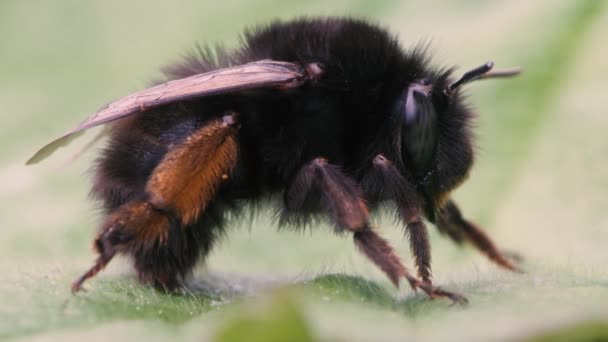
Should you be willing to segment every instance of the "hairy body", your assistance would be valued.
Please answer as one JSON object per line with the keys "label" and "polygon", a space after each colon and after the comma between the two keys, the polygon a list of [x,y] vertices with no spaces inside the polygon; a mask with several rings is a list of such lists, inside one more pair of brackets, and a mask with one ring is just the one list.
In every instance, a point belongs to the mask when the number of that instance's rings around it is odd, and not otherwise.
{"label": "hairy body", "polygon": [[[356,245],[397,284],[404,276],[413,288],[421,288],[432,297],[447,296],[454,300],[464,300],[459,296],[431,286],[430,247],[423,219],[427,218],[456,241],[468,240],[502,266],[515,269],[482,232],[463,218],[455,204],[449,200],[449,193],[466,178],[473,162],[473,148],[470,124],[473,114],[463,103],[458,91],[447,95],[450,71],[431,67],[423,49],[402,50],[395,38],[382,28],[358,20],[327,18],[278,22],[246,32],[241,47],[232,51],[200,49],[185,60],[164,69],[168,80],[179,79],[221,68],[267,59],[291,62],[306,68],[318,78],[297,87],[255,89],[170,103],[115,122],[111,127],[110,139],[96,163],[92,195],[103,203],[106,218],[95,244],[100,256],[96,265],[75,284],[75,288],[106,265],[116,252],[132,255],[140,278],[162,288],[175,289],[224,232],[226,213],[274,194],[281,195],[280,225],[306,226],[314,216],[326,217],[335,224],[336,230],[353,232]],[[386,242],[371,229],[368,213],[385,203],[393,206],[408,233],[418,272],[419,279],[408,273]]]}

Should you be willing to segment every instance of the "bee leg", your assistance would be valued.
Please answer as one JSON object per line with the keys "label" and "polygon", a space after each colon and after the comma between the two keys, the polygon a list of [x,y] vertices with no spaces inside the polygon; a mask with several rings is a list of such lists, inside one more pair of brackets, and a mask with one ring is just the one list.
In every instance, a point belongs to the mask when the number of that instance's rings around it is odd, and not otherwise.
{"label": "bee leg", "polygon": [[102,247],[100,238],[95,239],[95,248],[99,254],[99,255],[92,267],[79,277],[72,283],[71,290],[73,294],[79,292],[82,288],[83,283],[88,279],[94,277],[98,273],[105,268],[105,266],[109,263],[116,253],[116,250],[110,246],[107,248]]}
{"label": "bee leg", "polygon": [[166,238],[162,239],[160,244],[150,244],[138,246],[131,251],[140,279],[146,282],[150,282],[158,287],[171,290],[177,287],[178,281],[186,277],[200,257],[210,251],[213,243],[219,235],[223,221],[222,217],[214,201],[221,188],[229,181],[236,166],[238,149],[237,143],[238,115],[233,112],[227,112],[224,116],[206,123],[180,143],[171,148],[152,172],[146,185],[147,200],[156,209],[163,213],[167,213],[171,220],[165,231]]}
{"label": "bee leg", "polygon": [[379,201],[390,200],[395,202],[400,219],[406,224],[406,231],[409,238],[411,250],[415,260],[420,280],[412,280],[408,279],[414,288],[421,288],[430,298],[445,297],[456,303],[463,304],[467,302],[465,297],[433,286],[431,280],[431,264],[430,244],[426,227],[422,221],[422,203],[413,184],[405,178],[392,162],[379,153],[372,161],[373,168],[367,171],[362,178],[362,184],[365,193]]}
{"label": "bee leg", "polygon": [[186,225],[194,223],[214,198],[221,185],[230,178],[232,172],[236,166],[238,149],[236,135],[238,130],[237,113],[227,112],[222,119],[214,120],[206,124],[193,133],[181,143],[169,150],[150,176],[146,185],[146,190],[149,202],[157,208],[174,214],[181,224]]}
{"label": "bee leg", "polygon": [[337,166],[329,164],[325,158],[316,158],[306,165],[299,171],[291,185],[285,193],[285,207],[288,214],[309,214],[320,211],[328,214],[335,225],[337,232],[350,231],[354,233],[354,239],[361,252],[365,255],[385,273],[394,285],[398,287],[400,277],[406,277],[414,287],[417,279],[409,274],[388,243],[371,229],[368,222],[369,214],[358,185],[353,179],[342,173]]}
{"label": "bee leg", "polygon": [[402,276],[408,281],[412,289],[416,290],[419,287],[420,281],[408,271],[387,241],[381,237],[369,226],[366,226],[354,232],[354,241],[360,251],[387,275],[395,287],[399,288],[399,280]]}
{"label": "bee leg", "polygon": [[[169,218],[152,206],[150,203],[142,201],[133,201],[123,205],[110,214],[106,219],[101,228],[101,232],[95,240],[94,247],[99,256],[93,267],[75,281],[72,286],[72,290],[74,293],[80,290],[84,281],[94,276],[105,267],[114,256],[118,253],[131,253],[140,249],[147,249],[162,245],[167,241],[170,225]],[[172,281],[167,281],[168,285],[171,285]]]}
{"label": "bee leg", "polygon": [[426,283],[431,284],[431,255],[430,244],[426,225],[418,218],[407,222],[406,230],[410,244],[410,249],[414,257],[418,272],[418,276]]}
{"label": "bee leg", "polygon": [[456,242],[460,244],[465,240],[469,242],[492,261],[498,265],[506,269],[517,272],[523,271],[511,261],[507,255],[499,250],[491,239],[476,225],[463,217],[459,208],[452,200],[449,200],[441,210],[437,220],[437,227],[441,232],[445,232]]}
{"label": "bee leg", "polygon": [[392,162],[381,154],[377,154],[372,161],[373,169],[365,175],[363,182],[366,194],[375,191],[379,200],[391,200],[395,202],[400,220],[406,225],[405,231],[409,239],[410,247],[412,253],[414,257],[419,277],[426,283],[431,284],[431,250],[430,243],[426,226],[422,220],[422,212],[419,198],[415,186],[402,175]]}
{"label": "bee leg", "polygon": [[370,226],[368,209],[364,202],[359,185],[352,179],[340,171],[338,167],[330,164],[323,158],[316,158],[297,173],[293,183],[285,193],[286,210],[291,211],[305,210],[310,211],[315,207],[327,212],[339,231],[346,230],[353,232],[354,241],[361,252],[385,273],[394,285],[398,288],[400,278],[403,277],[407,279],[413,289],[420,288],[431,298],[446,297],[455,302],[465,302],[464,297],[433,287],[410,274],[387,241],[378,235]]}
{"label": "bee leg", "polygon": [[76,293],[81,287],[83,282],[103,269],[116,253],[130,254],[134,258],[135,264],[140,280],[151,283],[159,289],[174,290],[179,286],[179,282],[192,268],[202,252],[208,252],[217,234],[217,227],[221,223],[215,212],[207,213],[218,190],[229,177],[236,164],[237,147],[236,142],[237,121],[235,113],[228,113],[221,119],[208,123],[168,151],[161,162],[153,171],[148,180],[142,199],[128,202],[117,208],[107,216],[94,246],[100,255],[94,266],[74,282],[72,289]]}

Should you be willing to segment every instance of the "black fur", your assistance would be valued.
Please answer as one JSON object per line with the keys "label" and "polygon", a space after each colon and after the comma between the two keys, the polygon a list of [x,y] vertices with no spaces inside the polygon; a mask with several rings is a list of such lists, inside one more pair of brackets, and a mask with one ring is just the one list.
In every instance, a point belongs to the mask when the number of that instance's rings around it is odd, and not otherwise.
{"label": "black fur", "polygon": [[[380,27],[355,19],[325,18],[278,22],[246,31],[240,47],[234,50],[201,48],[184,60],[164,69],[167,79],[181,78],[223,67],[265,59],[291,62],[301,64],[320,63],[324,73],[319,80],[291,90],[268,90],[222,95],[172,104],[113,123],[111,139],[96,164],[93,196],[101,200],[108,215],[127,202],[146,199],[145,184],[154,168],[172,146],[179,143],[209,120],[220,117],[227,111],[239,112],[239,155],[236,169],[229,182],[222,187],[216,198],[197,222],[188,227],[181,227],[177,220],[172,220],[168,243],[151,249],[134,248],[128,251],[134,258],[137,270],[143,279],[170,282],[188,273],[199,258],[210,250],[215,239],[224,232],[224,216],[244,202],[255,203],[268,195],[281,194],[293,184],[313,184],[311,179],[296,179],[300,169],[319,156],[326,159],[348,178],[344,187],[353,191],[352,198],[361,197],[373,208],[381,201],[395,202],[404,221],[421,215],[434,216],[437,202],[464,179],[473,162],[470,122],[472,115],[457,92],[449,98],[443,92],[448,82],[449,72],[431,66],[423,48],[403,50],[395,37]],[[403,97],[410,85],[421,80],[432,85],[431,101],[437,112],[435,147],[422,152],[426,165],[419,165],[402,143],[405,139]],[[305,194],[286,194],[292,200],[290,214],[299,215],[303,222],[318,209],[306,201]],[[379,153],[390,162],[390,167],[374,167],[374,159]],[[424,239],[426,233],[416,230],[415,239]],[[331,178],[331,182],[342,184],[345,180]],[[350,180],[362,184],[360,190]],[[299,177],[312,177],[305,173]]]}

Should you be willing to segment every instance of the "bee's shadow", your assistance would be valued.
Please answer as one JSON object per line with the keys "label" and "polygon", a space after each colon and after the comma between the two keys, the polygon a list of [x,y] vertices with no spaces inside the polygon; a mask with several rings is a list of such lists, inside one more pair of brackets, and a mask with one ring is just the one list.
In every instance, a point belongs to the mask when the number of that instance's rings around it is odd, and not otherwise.
{"label": "bee's shadow", "polygon": [[217,299],[230,300],[234,298],[251,296],[257,293],[291,284],[288,279],[269,276],[257,276],[230,274],[224,274],[207,272],[203,275],[201,275],[187,281],[183,287],[177,291],[176,295],[184,294],[199,297],[206,297],[212,299]]}
{"label": "bee's shadow", "polygon": [[206,275],[197,277],[188,282],[185,287],[181,290],[181,294],[211,299],[216,301],[229,302],[235,299],[252,296],[264,292],[287,287],[294,287],[303,291],[312,297],[327,302],[349,302],[357,304],[370,305],[404,314],[411,317],[430,310],[443,308],[450,305],[449,301],[431,300],[423,294],[409,293],[405,296],[395,292],[388,286],[357,276],[342,274],[323,274],[305,278],[295,279],[218,274],[207,273]]}

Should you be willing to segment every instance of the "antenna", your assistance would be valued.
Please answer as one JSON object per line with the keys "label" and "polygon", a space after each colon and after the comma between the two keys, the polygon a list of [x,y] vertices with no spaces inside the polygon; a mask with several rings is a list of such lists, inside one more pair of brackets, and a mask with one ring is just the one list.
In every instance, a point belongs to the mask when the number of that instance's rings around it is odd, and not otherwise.
{"label": "antenna", "polygon": [[518,75],[522,70],[521,68],[517,67],[505,69],[501,69],[490,72],[494,65],[494,61],[489,61],[484,64],[478,67],[468,71],[464,73],[462,77],[455,82],[451,84],[446,88],[445,93],[450,96],[455,90],[455,89],[464,84],[480,79],[507,77]]}

